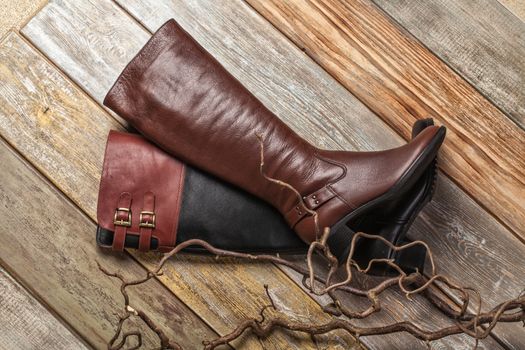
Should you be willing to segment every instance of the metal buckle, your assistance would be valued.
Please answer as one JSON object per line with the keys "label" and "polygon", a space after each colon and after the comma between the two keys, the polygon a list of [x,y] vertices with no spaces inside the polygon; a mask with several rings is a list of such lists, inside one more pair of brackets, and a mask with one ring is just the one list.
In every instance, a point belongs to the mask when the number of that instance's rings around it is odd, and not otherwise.
{"label": "metal buckle", "polygon": [[[114,221],[114,225],[120,226],[131,227],[131,210],[128,208],[118,208],[115,210]],[[124,219],[117,220],[118,214],[120,211],[127,212],[127,220],[122,220]]]}
{"label": "metal buckle", "polygon": [[[154,228],[155,228],[155,224],[156,216],[154,212],[148,211],[141,211],[139,218],[139,227]],[[150,221],[143,222],[143,215],[150,215],[152,218],[152,222],[148,222]]]}

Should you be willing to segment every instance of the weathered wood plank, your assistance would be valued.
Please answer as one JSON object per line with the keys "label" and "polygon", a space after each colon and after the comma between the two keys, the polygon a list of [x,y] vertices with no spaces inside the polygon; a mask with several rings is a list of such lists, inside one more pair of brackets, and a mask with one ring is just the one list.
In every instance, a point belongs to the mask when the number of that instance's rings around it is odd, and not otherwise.
{"label": "weathered wood plank", "polygon": [[[268,303],[264,290],[264,284],[268,285],[270,293],[278,310],[294,319],[307,322],[322,323],[328,321],[329,317],[325,314],[320,314],[318,305],[282,272],[272,264],[241,261],[233,259],[226,259],[216,260],[210,257],[190,255],[185,255],[180,257],[168,268],[160,279],[197,313],[205,316],[209,324],[217,325],[217,331],[222,334],[231,332],[235,326],[248,317],[257,319],[259,310]],[[264,349],[292,349],[317,348],[312,346],[299,333],[288,337],[282,330],[276,329],[269,338],[261,339],[257,347]],[[353,339],[343,332],[333,332],[315,337],[321,348],[338,349],[362,349]],[[244,341],[235,343],[237,348],[248,349],[253,349],[256,343],[245,337]],[[150,267],[159,260],[156,255],[151,254]],[[206,286],[201,286],[195,283],[195,279],[206,281]]]}
{"label": "weathered wood plank", "polygon": [[47,349],[51,348],[68,350],[73,349],[88,349],[80,339],[68,329],[53,315],[4,270],[0,266],[0,349],[6,350],[19,349]]}
{"label": "weathered wood plank", "polygon": [[[129,52],[137,52],[145,43],[150,36],[145,30],[139,28],[130,21],[128,16],[109,1],[85,0],[87,1],[50,1],[43,11],[39,12],[31,22],[40,21],[44,18],[50,22],[47,26],[38,26],[38,32],[31,30],[37,27],[32,24],[24,28],[23,33],[35,38],[39,45],[46,48],[45,53],[53,61],[69,67],[79,67],[79,70],[72,71],[66,70],[66,74],[96,100],[100,104],[111,85],[111,79],[116,76],[127,65]],[[92,56],[97,56],[98,51],[105,51],[105,56],[99,56],[96,62],[91,61]],[[89,12],[91,8],[97,9],[100,13]],[[97,75],[107,77],[103,80],[96,79]],[[103,36],[98,30],[103,29]],[[83,50],[78,50],[79,45]]]}
{"label": "weathered wood plank", "polygon": [[410,127],[416,119],[432,116],[447,126],[448,131],[442,154],[441,168],[458,183],[462,188],[513,230],[521,240],[525,240],[525,148],[525,132],[413,37],[409,35],[368,0],[359,0],[350,2],[305,0],[291,2],[247,0],[255,9],[278,28],[356,96],[406,138],[410,138]]}
{"label": "weathered wood plank", "polygon": [[[101,171],[105,140],[109,128],[118,128],[118,124],[108,115],[85,98],[75,106],[86,108],[85,112],[66,114],[55,117],[55,108],[63,107],[52,105],[46,113],[46,123],[40,123],[36,129],[31,111],[38,110],[37,101],[24,98],[24,94],[18,94],[16,102],[11,101],[10,105],[25,104],[17,117],[6,120],[0,132],[67,195],[77,198],[78,205],[92,218],[96,219],[96,199],[98,180]],[[263,297],[256,300],[245,298],[247,294],[264,296],[263,284],[283,287],[278,296],[286,302],[285,312],[290,313],[294,310],[307,310],[308,314],[320,321],[327,319],[317,304],[273,265],[240,265],[225,275],[224,268],[215,263],[213,257],[207,260],[210,264],[207,268],[201,267],[199,274],[181,258],[169,264],[166,273],[171,279],[163,279],[165,285],[215,329],[222,334],[230,331],[242,320],[247,317],[254,317],[262,306],[267,304]],[[105,6],[115,6],[111,12],[95,4],[86,2],[75,2],[75,6],[81,6],[82,16],[67,13],[67,4],[52,2],[29,24],[54,25],[45,19],[48,8],[59,7],[61,12],[53,14],[56,21],[61,21],[60,13],[66,14],[69,21],[78,20],[95,32],[101,29],[92,24],[89,19],[122,14],[116,6],[109,2],[99,2]],[[251,348],[279,349],[284,347],[311,348],[315,346],[309,337],[304,335],[291,335],[284,332],[277,332],[271,336],[261,341],[247,335],[239,342]],[[336,339],[324,341],[327,346],[345,348],[354,342],[353,338],[341,332]],[[119,19],[122,27],[133,26],[140,28],[133,20],[126,16]],[[96,52],[101,56],[107,52],[102,46],[99,51],[91,46],[85,53],[85,57],[90,57],[89,52]],[[230,293],[228,288],[232,285],[238,285],[245,293]],[[56,170],[55,163],[68,170],[68,174]],[[199,297],[214,292],[216,299]],[[82,52],[84,42],[80,42],[78,49]],[[232,304],[238,305],[235,309],[229,309]],[[64,104],[58,98],[55,104]],[[135,254],[141,261],[145,257]],[[103,69],[99,74],[108,74]],[[24,140],[30,134],[31,140]],[[98,35],[105,35],[103,31]]]}
{"label": "weathered wood plank", "polygon": [[426,46],[459,73],[513,119],[521,128],[525,128],[525,49],[525,22],[514,16],[500,3],[496,0],[461,1],[447,0],[428,1],[406,0],[372,0]]}
{"label": "weathered wood plank", "polygon": [[[484,299],[484,309],[488,310],[489,306],[493,306],[506,300],[517,297],[523,288],[525,277],[525,250],[522,243],[499,223],[495,218],[489,215],[480,215],[481,209],[472,199],[468,197],[445,176],[440,176],[439,184],[433,200],[424,210],[414,224],[409,233],[411,238],[423,240],[428,243],[434,253],[438,252],[438,256],[440,270],[455,278],[460,284],[469,285],[480,291]],[[525,328],[520,324],[507,324],[496,327],[493,334],[511,349],[520,349],[525,347]]]}
{"label": "weathered wood plank", "polygon": [[521,0],[499,0],[508,10],[523,21],[525,21],[525,3]]}
{"label": "weathered wood plank", "polygon": [[[94,236],[95,225],[26,166],[2,143],[1,148],[2,180],[0,184],[0,211],[5,229],[0,236],[0,255],[5,266],[14,272],[94,347],[103,348],[112,335],[122,303],[117,283],[102,274],[97,268],[96,259],[106,266],[121,270],[128,276],[142,276],[146,271],[128,257],[101,253],[96,247]],[[10,34],[0,48],[0,121],[0,129],[3,136],[43,170],[66,176],[73,187],[61,186],[69,192],[97,192],[97,180],[95,175],[83,177],[82,172],[93,173],[95,165],[102,162],[102,153],[91,152],[103,147],[106,131],[101,128],[112,124],[103,120],[107,117],[99,107],[68,82],[56,69],[47,63],[16,34]],[[196,315],[155,280],[132,292],[133,303],[140,309],[148,310],[168,333],[190,348],[195,346],[195,339],[216,336]],[[151,334],[147,334],[147,344],[152,346],[158,342]],[[90,197],[80,195],[80,204]],[[69,166],[76,161],[86,166]],[[85,138],[75,138],[76,134],[84,134]],[[92,159],[87,163],[81,163],[84,158]],[[86,143],[90,134],[92,143]]]}
{"label": "weathered wood plank", "polygon": [[24,25],[33,13],[37,12],[42,5],[45,4],[46,0],[19,0],[17,1],[8,1],[2,2],[1,8],[0,25],[0,39],[4,37],[13,28],[19,28]]}
{"label": "weathered wood plank", "polygon": [[[391,147],[401,144],[401,139],[342,87],[286,40],[247,6],[241,3],[218,4],[214,2],[200,3],[146,1],[134,2],[128,1],[121,4],[153,31],[166,20],[173,17],[183,25],[206,48],[269,107],[301,134],[316,144],[330,148],[360,149],[365,150]],[[402,350],[408,344],[421,345],[408,336],[372,337],[363,340],[367,346],[380,349],[388,348],[397,343]],[[481,268],[471,274],[462,273],[459,277],[468,281],[486,280],[488,285],[499,278],[499,271],[485,271]],[[464,200],[465,195],[460,191],[459,205],[465,202],[465,209],[453,215],[475,218],[488,215],[480,208]],[[24,33],[48,55],[45,41],[58,40],[47,37],[42,41],[38,36],[38,25],[30,23],[35,28],[25,28]],[[444,224],[435,238],[436,254],[446,254],[439,248],[449,239],[446,235],[451,227]],[[85,68],[80,66],[70,67],[59,59],[63,54],[54,53],[54,61],[70,75]],[[460,231],[459,236],[471,235],[478,239],[484,233],[464,231],[461,219],[453,225]],[[97,53],[84,53],[89,64],[105,59],[103,51]],[[110,86],[116,77],[97,75],[92,78]],[[473,247],[465,258],[469,262],[478,261],[477,250]],[[497,232],[516,240],[500,226]],[[452,344],[457,348],[463,348],[462,341],[455,340]],[[511,291],[518,288],[515,281],[506,287]],[[518,254],[524,254],[519,245],[513,248]],[[412,315],[393,312],[398,318]],[[459,191],[451,182],[444,185]],[[53,18],[42,17],[40,24]],[[496,238],[487,237],[488,245]],[[515,275],[525,276],[521,270]],[[103,30],[99,30],[99,35],[104,35]],[[78,45],[74,50],[83,50]],[[130,52],[127,61],[135,52]],[[253,62],[265,62],[260,65]],[[389,315],[386,320],[393,319]]]}

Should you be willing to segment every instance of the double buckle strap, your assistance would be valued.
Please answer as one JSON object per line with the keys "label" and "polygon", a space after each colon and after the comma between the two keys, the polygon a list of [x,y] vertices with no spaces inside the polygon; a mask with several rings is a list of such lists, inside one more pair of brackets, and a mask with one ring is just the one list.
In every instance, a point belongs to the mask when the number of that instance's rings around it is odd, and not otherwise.
{"label": "double buckle strap", "polygon": [[[113,222],[115,226],[113,244],[113,250],[123,251],[128,228],[132,227],[131,196],[130,192],[124,192],[120,195],[117,207],[115,210],[114,218]],[[154,211],[155,207],[155,195],[151,192],[146,192],[144,196],[143,210],[140,212],[139,219],[139,251],[148,251],[150,248],[150,243],[152,234],[152,230],[156,227],[156,215]]]}
{"label": "double buckle strap", "polygon": [[[151,211],[141,211],[140,215],[139,216],[139,227],[151,228],[155,228],[155,224],[156,218],[155,212]],[[145,216],[149,216],[146,219]]]}
{"label": "double buckle strap", "polygon": [[[114,225],[118,226],[131,227],[132,221],[132,216],[131,209],[129,208],[117,208],[115,211],[114,218],[114,222],[113,220]],[[120,218],[119,217],[120,212],[124,212],[128,214],[126,219]]]}

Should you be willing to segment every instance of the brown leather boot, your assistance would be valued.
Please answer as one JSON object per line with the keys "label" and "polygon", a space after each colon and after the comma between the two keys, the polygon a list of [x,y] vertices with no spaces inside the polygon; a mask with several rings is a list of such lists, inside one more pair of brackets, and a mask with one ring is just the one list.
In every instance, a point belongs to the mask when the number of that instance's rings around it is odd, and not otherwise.
{"label": "brown leather boot", "polygon": [[[279,210],[288,223],[306,243],[318,238],[319,233],[311,213],[316,212],[320,228],[329,227],[335,232],[347,223],[368,215],[375,209],[395,202],[410,190],[435,158],[445,136],[445,127],[428,126],[409,143],[401,147],[385,151],[371,152],[330,151],[318,149],[301,138],[272,113],[232,76],[207,52],[186,33],[174,20],[170,20],[158,31],[125,69],[106,97],[104,103],[126,119],[138,130],[173,155],[247,191],[265,200]],[[301,199],[290,189],[267,179],[260,172],[260,144],[257,135],[261,137],[264,147],[264,175],[288,183],[301,194]],[[337,248],[348,243],[350,233],[330,236],[329,245]]]}

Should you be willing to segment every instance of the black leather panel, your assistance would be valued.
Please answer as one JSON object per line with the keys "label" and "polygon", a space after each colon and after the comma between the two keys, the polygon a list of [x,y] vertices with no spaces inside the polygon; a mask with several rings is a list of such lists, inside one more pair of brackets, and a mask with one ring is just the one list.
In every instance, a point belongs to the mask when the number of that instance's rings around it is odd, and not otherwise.
{"label": "black leather panel", "polygon": [[217,247],[231,250],[261,252],[303,252],[307,250],[307,246],[288,226],[281,215],[271,206],[250,194],[233,186],[223,182],[208,174],[193,168],[187,167],[185,178],[182,205],[177,239],[178,243],[194,238],[202,239]]}

